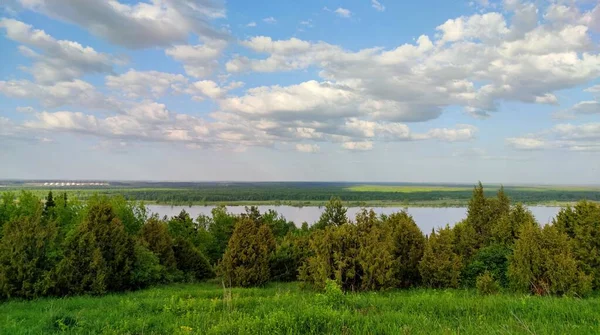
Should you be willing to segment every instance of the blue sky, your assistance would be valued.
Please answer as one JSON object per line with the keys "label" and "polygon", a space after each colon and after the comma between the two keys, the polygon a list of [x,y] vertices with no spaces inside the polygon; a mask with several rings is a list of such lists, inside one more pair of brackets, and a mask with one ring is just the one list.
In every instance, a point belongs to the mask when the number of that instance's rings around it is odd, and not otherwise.
{"label": "blue sky", "polygon": [[390,1],[360,0],[328,1],[110,0],[8,0],[0,8],[0,178],[146,180],[299,180],[322,181],[472,182],[571,184],[597,184],[600,173],[600,5],[595,1],[577,0],[533,1]]}

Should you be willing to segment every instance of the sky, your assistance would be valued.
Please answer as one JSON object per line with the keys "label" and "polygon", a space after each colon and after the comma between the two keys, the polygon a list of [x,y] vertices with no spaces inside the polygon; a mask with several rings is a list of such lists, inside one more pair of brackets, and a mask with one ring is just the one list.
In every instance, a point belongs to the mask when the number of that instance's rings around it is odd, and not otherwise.
{"label": "sky", "polygon": [[61,179],[195,181],[340,181],[494,183],[600,184],[600,3],[596,0],[533,1],[507,0],[435,0],[413,1],[371,0],[255,0],[2,0],[0,6],[0,179]]}

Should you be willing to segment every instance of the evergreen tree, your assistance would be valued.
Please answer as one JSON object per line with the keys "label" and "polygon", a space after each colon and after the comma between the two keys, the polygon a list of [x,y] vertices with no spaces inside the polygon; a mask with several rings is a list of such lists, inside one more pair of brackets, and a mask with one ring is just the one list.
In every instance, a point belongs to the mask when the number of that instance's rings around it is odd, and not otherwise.
{"label": "evergreen tree", "polygon": [[394,254],[394,244],[393,231],[389,225],[386,225],[378,218],[373,210],[368,211],[364,209],[356,215],[356,222],[359,246],[357,258],[360,283],[359,290],[374,290],[392,287],[396,285],[397,280],[396,275],[398,271],[397,263],[397,259]]}
{"label": "evergreen tree", "polygon": [[173,249],[173,240],[170,234],[166,223],[156,218],[150,218],[142,228],[141,231],[141,236],[144,246],[157,255],[160,264],[169,272],[173,272],[177,267],[175,255]]}
{"label": "evergreen tree", "polygon": [[50,278],[50,273],[57,260],[56,243],[57,229],[53,222],[46,223],[41,220],[41,212],[36,215],[29,217],[22,217],[9,222],[4,228],[4,235],[0,242],[0,297],[9,297],[35,298],[46,294],[53,284]]}
{"label": "evergreen tree", "polygon": [[393,246],[393,256],[395,260],[396,278],[398,286],[404,288],[419,285],[421,281],[421,277],[419,271],[419,263],[423,255],[425,243],[425,237],[411,216],[406,211],[390,214],[386,219],[387,224],[391,226],[392,230]]}
{"label": "evergreen tree", "polygon": [[571,251],[571,247],[567,235],[561,232],[555,226],[547,225],[541,228],[537,225],[525,225],[521,231],[520,236],[515,245],[514,252],[509,265],[508,273],[511,284],[515,289],[541,295],[549,294],[556,295],[586,295],[591,289],[591,282],[592,278],[579,269]]}
{"label": "evergreen tree", "polygon": [[419,265],[420,272],[424,286],[435,288],[458,288],[462,265],[461,257],[455,253],[453,244],[454,240],[454,234],[448,225],[446,228],[440,229],[437,233],[433,230],[426,242],[423,257]]}
{"label": "evergreen tree", "polygon": [[53,194],[51,190],[49,192],[44,205],[43,217],[47,220],[53,220],[55,216],[54,209],[56,206],[56,204],[53,198]]}
{"label": "evergreen tree", "polygon": [[177,264],[177,268],[185,274],[188,275],[188,279],[196,280],[200,280],[214,277],[214,272],[208,259],[188,240],[181,237],[177,237],[174,242],[173,248],[174,254]]}
{"label": "evergreen tree", "polygon": [[531,211],[521,204],[517,204],[510,209],[509,215],[504,215],[492,225],[492,242],[508,246],[512,246],[518,238],[519,233],[524,225],[533,225],[537,224],[536,220]]}
{"label": "evergreen tree", "polygon": [[343,205],[341,199],[337,197],[332,197],[328,202],[325,207],[325,211],[321,215],[317,223],[316,222],[313,226],[314,229],[323,229],[330,226],[340,226],[344,224],[348,223],[348,219],[346,215],[347,209]]}
{"label": "evergreen tree", "polygon": [[587,274],[592,276],[594,289],[600,289],[600,205],[586,201],[579,201],[573,208],[568,207],[560,212],[554,220],[554,224],[558,230],[566,234],[572,239],[573,253],[581,269]]}
{"label": "evergreen tree", "polygon": [[245,287],[262,285],[270,279],[270,273],[269,262],[275,247],[275,240],[272,233],[268,227],[254,220],[249,216],[242,216],[236,225],[220,265],[219,271],[223,276],[227,284],[234,286],[240,286]]}

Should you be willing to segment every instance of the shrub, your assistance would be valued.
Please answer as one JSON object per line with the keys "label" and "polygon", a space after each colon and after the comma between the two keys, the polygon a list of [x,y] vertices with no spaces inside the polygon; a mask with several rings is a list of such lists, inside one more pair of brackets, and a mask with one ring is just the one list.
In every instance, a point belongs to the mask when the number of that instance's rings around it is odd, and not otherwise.
{"label": "shrub", "polygon": [[297,280],[300,267],[308,256],[310,252],[309,247],[309,235],[301,234],[288,233],[276,247],[276,250],[270,261],[271,278],[276,281],[292,281]]}
{"label": "shrub", "polygon": [[507,270],[508,270],[508,257],[512,254],[512,250],[506,246],[501,244],[494,244],[487,247],[480,249],[474,256],[471,262],[466,266],[462,272],[461,281],[464,286],[470,287],[474,287],[476,283],[476,278],[487,271],[497,280],[501,286],[506,287],[508,286]]}
{"label": "shrub", "polygon": [[487,295],[498,294],[500,287],[497,281],[493,277],[489,271],[485,271],[484,273],[479,275],[476,280],[476,284],[477,292],[481,295]]}
{"label": "shrub", "polygon": [[56,262],[57,250],[56,240],[57,236],[57,227],[52,223],[42,223],[40,210],[36,215],[29,217],[23,217],[10,222],[4,227],[4,235],[0,242],[0,297],[11,297],[34,298],[44,295],[53,284],[49,276]]}
{"label": "shrub", "polygon": [[175,241],[173,249],[178,269],[188,276],[189,279],[196,280],[200,280],[214,277],[214,272],[210,263],[206,257],[188,240],[178,237]]}
{"label": "shrub", "polygon": [[166,223],[155,218],[150,218],[141,229],[141,237],[142,241],[147,248],[155,254],[157,255],[161,265],[164,266],[167,271],[171,272],[175,270],[177,266],[173,248],[173,240],[170,234]]}
{"label": "shrub", "polygon": [[436,233],[434,230],[428,238],[426,243],[423,257],[419,265],[419,270],[425,286],[433,288],[454,288],[458,287],[462,265],[461,258],[454,252],[453,247],[454,238],[453,231],[448,227],[441,229]]}
{"label": "shrub", "polygon": [[588,294],[591,290],[591,276],[587,275],[577,267],[577,263],[571,252],[571,247],[567,235],[561,232],[554,226],[546,225],[543,229],[536,225],[526,225],[521,231],[519,240],[516,242],[514,252],[510,262],[508,273],[511,284],[516,290],[542,295],[550,294],[555,295],[573,295],[582,296]]}
{"label": "shrub", "polygon": [[272,233],[269,227],[253,219],[249,216],[243,216],[239,220],[235,227],[220,265],[219,271],[229,285],[236,286],[240,286],[245,287],[262,285],[270,279],[270,273],[269,262],[275,247],[275,241]]}
{"label": "shrub", "polygon": [[132,272],[132,285],[137,288],[143,288],[161,282],[165,275],[165,268],[160,263],[159,257],[143,245],[140,243],[136,243],[135,248],[135,261]]}
{"label": "shrub", "polygon": [[395,267],[396,271],[395,276],[398,286],[404,288],[419,285],[421,281],[421,277],[419,271],[419,264],[423,255],[425,243],[425,237],[410,215],[406,211],[395,213],[386,218],[386,223],[391,226],[392,230],[393,246],[393,256],[395,260]]}

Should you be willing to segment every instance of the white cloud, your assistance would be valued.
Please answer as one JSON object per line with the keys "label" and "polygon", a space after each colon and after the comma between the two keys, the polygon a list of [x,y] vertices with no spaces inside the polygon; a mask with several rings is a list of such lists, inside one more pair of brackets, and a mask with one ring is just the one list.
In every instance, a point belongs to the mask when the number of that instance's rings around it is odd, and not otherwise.
{"label": "white cloud", "polygon": [[333,12],[335,13],[339,16],[342,17],[347,18],[351,17],[352,13],[350,10],[340,7]]}
{"label": "white cloud", "polygon": [[[13,19],[0,19],[0,27],[6,29],[7,37],[17,42],[27,45],[29,47],[21,46],[20,51],[26,57],[34,59],[32,67],[25,70],[31,73],[38,82],[47,84],[62,81],[70,80],[78,78],[87,73],[106,73],[112,71],[112,65],[114,61],[110,56],[96,51],[90,47],[85,47],[76,42],[64,40],[57,40],[47,34],[42,30],[33,29],[32,26]],[[40,51],[40,53],[29,48],[32,47]]]}
{"label": "white cloud", "polygon": [[354,151],[368,151],[373,149],[373,143],[369,141],[364,141],[360,142],[346,142],[342,144],[342,147],[347,150]]}
{"label": "white cloud", "polygon": [[296,147],[296,151],[307,153],[315,153],[320,151],[320,147],[318,145],[314,144],[305,144],[301,143],[303,144],[296,144],[295,149]]}
{"label": "white cloud", "polygon": [[52,85],[44,85],[25,80],[4,81],[0,81],[0,92],[6,96],[11,98],[33,100],[37,100],[43,107],[52,108],[67,105],[79,106],[87,108],[98,109],[119,109],[119,103],[113,99],[107,97],[96,90],[94,86],[87,82],[77,79],[72,81],[59,82]]}
{"label": "white cloud", "polygon": [[[580,22],[559,25],[541,20],[536,7],[530,4],[508,3],[513,13],[506,14],[491,12],[448,20],[437,28],[439,33],[433,40],[424,34],[413,43],[404,44],[392,49],[373,48],[351,51],[329,43],[307,41],[295,38],[276,40],[263,36],[254,37],[240,43],[249,49],[267,55],[263,57],[234,56],[226,65],[227,71],[234,73],[251,71],[260,72],[297,71],[311,68],[317,71],[322,81],[314,81],[283,87],[275,86],[258,90],[236,98],[240,110],[256,94],[272,99],[284,92],[286,101],[298,101],[296,112],[300,113],[310,109],[321,110],[328,105],[329,96],[300,89],[318,85],[334,88],[340,95],[330,94],[332,108],[345,117],[365,115],[381,120],[409,122],[427,120],[439,117],[447,106],[458,106],[473,117],[488,118],[504,101],[538,104],[558,104],[557,91],[583,85],[600,76],[600,55],[594,51],[588,26]],[[293,104],[283,108],[291,115],[295,113]],[[337,103],[342,93],[346,98],[341,105]],[[588,12],[577,14],[580,19],[587,16]],[[312,104],[304,101],[313,99],[319,102]],[[514,14],[509,25],[506,18]]]}
{"label": "white cloud", "polygon": [[275,18],[271,16],[271,17],[264,18],[263,21],[264,22],[269,24],[273,24],[277,23],[277,20]]}
{"label": "white cloud", "polygon": [[158,98],[170,92],[180,92],[184,89],[183,86],[187,84],[187,80],[182,74],[174,74],[155,71],[138,71],[131,69],[127,72],[119,75],[109,76],[106,77],[106,86],[114,91],[123,93],[126,97],[135,98],[145,97],[148,98]]}
{"label": "white cloud", "polygon": [[514,148],[522,150],[543,149],[565,150],[582,152],[593,151],[600,151],[600,123],[595,123],[573,124],[568,123],[564,124],[559,124],[547,130],[542,131],[536,134],[532,134],[524,137],[512,138],[507,139],[507,143]]}
{"label": "white cloud", "polygon": [[83,27],[95,35],[106,39],[112,43],[130,48],[144,48],[158,46],[166,46],[179,42],[186,42],[191,32],[203,37],[222,39],[227,35],[211,27],[210,23],[213,19],[226,17],[222,1],[202,0],[158,0],[128,4],[115,0],[107,1],[85,0],[18,0],[24,8],[42,13]]}
{"label": "white cloud", "polygon": [[256,22],[252,21],[253,22],[249,22],[247,25],[246,23],[246,27],[255,27],[257,26]]}
{"label": "white cloud", "polygon": [[596,85],[591,87],[590,87],[584,90],[585,92],[596,93],[600,93],[600,85]]}
{"label": "white cloud", "polygon": [[385,6],[381,4],[378,0],[371,0],[372,7],[378,11],[382,12],[385,11]]}
{"label": "white cloud", "polygon": [[538,139],[525,137],[516,137],[512,138],[508,138],[506,141],[509,145],[516,149],[523,150],[536,150],[544,148],[546,144],[544,141]]}
{"label": "white cloud", "polygon": [[192,77],[200,78],[205,77],[210,75],[218,68],[219,64],[218,60],[227,45],[226,41],[218,40],[207,40],[204,44],[198,45],[177,45],[164,51],[169,56],[182,63],[183,63],[185,72]]}

